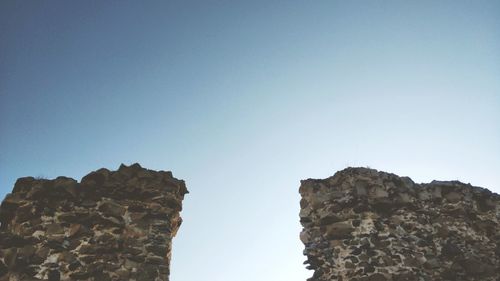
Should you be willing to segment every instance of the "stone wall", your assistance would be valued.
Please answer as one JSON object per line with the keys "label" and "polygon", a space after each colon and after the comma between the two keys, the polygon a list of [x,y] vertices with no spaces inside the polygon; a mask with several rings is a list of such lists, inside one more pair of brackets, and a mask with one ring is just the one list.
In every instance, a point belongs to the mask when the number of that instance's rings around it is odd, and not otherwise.
{"label": "stone wall", "polygon": [[171,172],[147,170],[135,164],[127,167],[123,165],[116,171],[101,169],[84,176],[80,183],[71,178],[59,177],[53,180],[37,179],[30,177],[18,179],[12,192],[6,196],[0,207],[0,281],[29,280],[88,280],[99,281],[116,280],[161,281],[168,280],[171,243],[182,221],[179,215],[182,207],[182,200],[187,191],[184,182],[173,177]]}
{"label": "stone wall", "polygon": [[363,168],[348,168],[325,180],[309,179],[301,182],[300,193],[302,197],[301,203],[300,220],[303,227],[300,237],[305,245],[304,253],[307,257],[308,268],[314,270],[313,277],[308,280],[321,281],[331,280],[354,281],[417,280],[421,281],[434,280],[471,280],[500,281],[500,196],[485,189],[454,181],[448,182],[433,181],[429,184],[415,184],[410,178]]}

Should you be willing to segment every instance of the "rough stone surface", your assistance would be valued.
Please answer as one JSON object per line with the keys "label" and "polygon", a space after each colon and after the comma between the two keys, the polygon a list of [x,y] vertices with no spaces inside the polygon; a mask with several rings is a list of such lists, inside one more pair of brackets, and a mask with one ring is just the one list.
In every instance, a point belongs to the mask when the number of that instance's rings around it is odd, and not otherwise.
{"label": "rough stone surface", "polygon": [[301,182],[300,193],[302,197],[301,203],[300,220],[303,227],[300,238],[305,245],[304,253],[307,257],[308,268],[314,270],[312,281],[340,280],[345,281],[464,280],[500,281],[500,196],[485,189],[454,181],[447,182],[435,181],[428,184],[416,184],[409,178],[365,168],[348,168],[325,180],[309,179]]}
{"label": "rough stone surface", "polygon": [[0,281],[47,280],[51,281],[80,280],[106,281],[111,280],[160,281],[168,280],[172,238],[174,237],[182,221],[179,215],[183,198],[187,191],[184,182],[173,177],[171,172],[146,170],[138,164],[128,166],[121,165],[117,171],[101,169],[86,175],[79,183],[71,178],[59,177],[53,180],[37,179],[30,177],[18,179],[12,192],[6,196],[0,207]]}

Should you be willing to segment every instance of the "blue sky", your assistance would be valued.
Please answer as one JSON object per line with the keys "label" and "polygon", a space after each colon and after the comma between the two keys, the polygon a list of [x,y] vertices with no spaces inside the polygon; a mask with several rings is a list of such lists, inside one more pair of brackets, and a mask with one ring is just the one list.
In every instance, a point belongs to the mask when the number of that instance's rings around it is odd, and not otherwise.
{"label": "blue sky", "polygon": [[29,175],[52,178],[62,174],[79,179],[88,172],[103,167],[114,169],[121,163],[140,163],[147,168],[172,170],[175,176],[185,180],[191,193],[186,197],[183,212],[184,223],[174,241],[171,281],[208,279],[216,281],[250,280],[303,281],[311,274],[303,268],[302,246],[299,240],[299,180],[307,178],[324,178],[347,166],[366,166],[412,177],[417,182],[455,179],[500,191],[500,1],[147,1],[6,1],[0,2],[0,198],[10,191],[16,178]]}

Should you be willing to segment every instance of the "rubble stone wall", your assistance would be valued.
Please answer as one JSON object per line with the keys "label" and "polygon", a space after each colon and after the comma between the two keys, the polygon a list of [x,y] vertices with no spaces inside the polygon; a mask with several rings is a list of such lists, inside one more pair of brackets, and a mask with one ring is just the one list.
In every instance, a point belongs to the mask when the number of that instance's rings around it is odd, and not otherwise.
{"label": "rubble stone wall", "polygon": [[37,179],[30,177],[18,179],[12,192],[6,196],[0,207],[0,281],[71,280],[107,281],[112,280],[161,281],[169,280],[169,266],[171,251],[171,242],[182,221],[179,214],[182,208],[182,200],[187,191],[184,182],[173,177],[171,172],[146,170],[138,164],[128,166],[123,165],[116,171],[101,169],[84,176],[80,183],[71,178],[59,177],[53,180]]}
{"label": "rubble stone wall", "polygon": [[300,193],[302,197],[301,203],[300,219],[303,229],[299,237],[305,245],[304,253],[307,257],[308,268],[314,270],[314,275],[308,280],[315,281],[339,280],[346,281],[394,281],[467,280],[500,281],[500,196],[485,189],[454,181],[446,182],[434,181],[429,184],[416,184],[409,178],[365,168],[348,168],[325,180],[309,179],[301,182]]}

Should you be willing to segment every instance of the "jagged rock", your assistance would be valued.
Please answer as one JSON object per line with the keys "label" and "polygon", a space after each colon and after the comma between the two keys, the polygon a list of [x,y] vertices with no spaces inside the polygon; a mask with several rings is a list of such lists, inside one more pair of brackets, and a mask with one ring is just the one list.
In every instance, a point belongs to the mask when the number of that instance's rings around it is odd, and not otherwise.
{"label": "jagged rock", "polygon": [[307,257],[308,268],[315,270],[309,281],[352,280],[362,281],[457,280],[496,281],[500,279],[500,196],[485,189],[454,181],[450,182],[434,181],[429,184],[416,184],[409,178],[365,168],[348,168],[324,180],[309,179],[302,181],[299,191],[302,197],[300,204],[300,221],[303,227],[300,237],[305,246],[304,253]]}
{"label": "jagged rock", "polygon": [[90,173],[82,178],[80,183],[70,178],[60,177],[53,180],[37,179],[30,177],[21,178],[16,181],[12,194],[8,194],[0,206],[0,281],[26,281],[43,280],[56,281],[85,280],[89,281],[134,280],[168,281],[171,243],[181,222],[179,212],[182,208],[182,201],[187,190],[183,181],[173,178],[170,172],[146,170],[138,164],[129,166],[121,165],[117,172],[101,169]]}
{"label": "jagged rock", "polygon": [[100,211],[104,214],[120,218],[125,214],[126,210],[126,208],[112,200],[103,200],[98,209]]}

